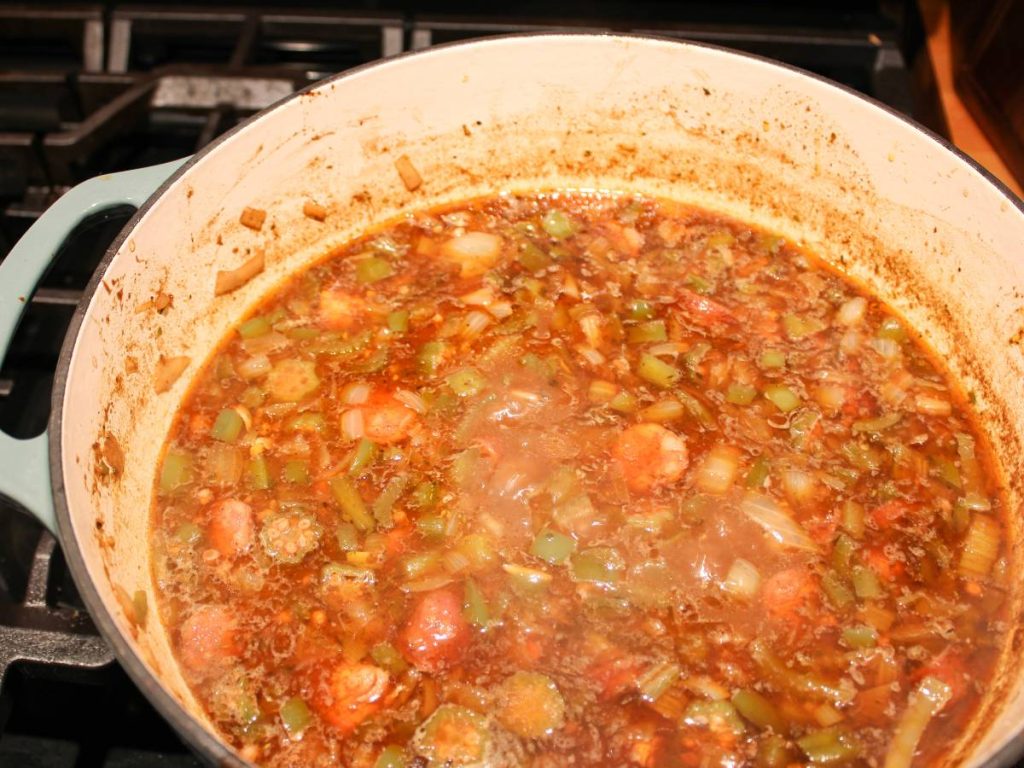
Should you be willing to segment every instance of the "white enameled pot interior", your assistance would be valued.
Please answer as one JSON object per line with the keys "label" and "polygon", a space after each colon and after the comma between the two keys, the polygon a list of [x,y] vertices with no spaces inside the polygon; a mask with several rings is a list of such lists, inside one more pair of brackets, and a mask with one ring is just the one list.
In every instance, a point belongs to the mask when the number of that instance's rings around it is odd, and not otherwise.
{"label": "white enameled pot interior", "polygon": [[[142,628],[128,623],[114,592],[144,590],[155,606],[147,541],[154,474],[170,421],[193,376],[235,320],[282,279],[368,227],[410,209],[502,190],[568,187],[642,192],[694,203],[775,229],[834,262],[904,314],[976,397],[1008,485],[1015,539],[1019,522],[1024,433],[1021,332],[1024,321],[1024,214],[974,168],[906,122],[838,88],[786,68],[720,50],[653,39],[605,36],[533,36],[453,46],[375,65],[329,82],[279,105],[221,142],[179,176],[128,232],[88,307],[69,368],[63,400],[62,477],[74,536],[99,595],[136,654],[184,709],[203,719],[171,656],[168,635],[154,615]],[[1024,693],[1015,661],[1004,653],[998,686],[963,749],[949,756],[976,765],[993,755],[1024,723]],[[268,269],[241,290],[215,299],[214,272],[236,267],[257,251],[264,252]],[[187,371],[169,392],[155,395],[152,374],[160,356],[189,356]],[[97,470],[97,450],[110,436],[125,455],[124,471],[112,479]],[[425,180],[415,192],[406,191],[393,163],[405,153]],[[260,232],[241,227],[238,216],[246,206],[268,211]],[[160,291],[174,298],[163,313],[135,310]],[[306,199],[328,206],[324,224],[302,216]],[[1012,615],[1020,614],[1020,594],[1015,594]]]}

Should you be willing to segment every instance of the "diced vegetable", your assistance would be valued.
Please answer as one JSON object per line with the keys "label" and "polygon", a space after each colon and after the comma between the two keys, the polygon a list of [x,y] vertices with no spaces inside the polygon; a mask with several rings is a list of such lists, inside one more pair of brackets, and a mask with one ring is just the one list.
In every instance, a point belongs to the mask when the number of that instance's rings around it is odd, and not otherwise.
{"label": "diced vegetable", "polygon": [[768,349],[762,352],[760,359],[760,367],[768,369],[777,369],[786,367],[786,357],[784,352],[780,350]]}
{"label": "diced vegetable", "polygon": [[627,333],[627,341],[632,344],[645,343],[654,343],[667,341],[668,337],[664,321],[660,320],[653,320],[630,327]]}
{"label": "diced vegetable", "polygon": [[316,373],[316,367],[313,361],[293,359],[285,359],[273,365],[267,376],[266,387],[272,398],[280,402],[298,402],[309,396],[318,389],[320,381]]}
{"label": "diced vegetable", "polygon": [[621,555],[616,549],[609,547],[594,547],[582,551],[573,556],[571,560],[571,574],[575,580],[580,581],[610,584],[618,582],[622,577],[626,565]]}
{"label": "diced vegetable", "polygon": [[821,331],[827,327],[825,323],[816,318],[793,314],[788,314],[783,317],[783,326],[790,339],[797,339],[812,335]]}
{"label": "diced vegetable", "polygon": [[478,394],[486,385],[486,380],[480,372],[473,368],[465,368],[448,375],[445,380],[454,393],[460,397],[468,397]]}
{"label": "diced vegetable", "polygon": [[982,513],[974,513],[972,517],[963,543],[963,547],[958,565],[958,571],[962,576],[970,578],[983,578],[987,577],[999,553],[1001,533],[1000,526],[997,520]]}
{"label": "diced vegetable", "polygon": [[639,417],[642,421],[656,423],[665,423],[677,420],[683,417],[687,412],[685,408],[679,400],[671,397],[662,399],[643,409],[638,413]]}
{"label": "diced vegetable", "polygon": [[571,537],[546,528],[535,537],[530,550],[531,554],[553,565],[560,565],[567,561],[576,549],[576,541]]}
{"label": "diced vegetable", "polygon": [[666,388],[671,386],[679,380],[681,373],[678,369],[671,365],[650,354],[645,353],[641,356],[636,368],[636,372],[639,377],[659,387]]}
{"label": "diced vegetable", "polygon": [[744,480],[744,484],[748,489],[755,490],[763,488],[765,482],[768,478],[770,471],[770,463],[766,455],[760,455],[751,466]]}
{"label": "diced vegetable", "polygon": [[395,745],[389,745],[382,750],[374,764],[374,768],[407,768],[408,763],[405,756],[405,752],[402,747]]}
{"label": "diced vegetable", "polygon": [[611,409],[625,413],[631,413],[637,410],[637,401],[635,396],[625,390],[621,390],[611,398],[608,404]]}
{"label": "diced vegetable", "polygon": [[545,591],[552,581],[551,574],[541,570],[510,563],[506,563],[501,567],[509,576],[514,587],[523,594],[535,594]]}
{"label": "diced vegetable", "polygon": [[391,312],[387,315],[386,322],[388,330],[393,333],[398,334],[403,334],[408,331],[409,323],[409,312],[406,310],[397,310]]}
{"label": "diced vegetable", "polygon": [[421,348],[418,357],[418,366],[421,374],[428,377],[433,377],[437,375],[444,361],[445,356],[447,352],[447,347],[443,341],[431,341],[425,343]]}
{"label": "diced vegetable", "polygon": [[412,742],[415,751],[429,761],[431,766],[465,766],[482,765],[491,750],[491,739],[487,718],[465,707],[451,704],[442,704],[415,732]]}
{"label": "diced vegetable", "polygon": [[400,651],[392,644],[387,642],[383,642],[373,646],[370,652],[370,656],[375,664],[393,674],[400,674],[408,669],[408,665],[402,656]]}
{"label": "diced vegetable", "polygon": [[238,333],[244,339],[255,338],[266,334],[270,332],[272,328],[270,320],[266,317],[257,316],[249,319],[238,326]]}
{"label": "diced vegetable", "polygon": [[378,452],[377,445],[372,441],[366,438],[361,438],[359,442],[356,446],[349,461],[348,470],[349,474],[358,476],[361,472],[369,467],[374,461]]}
{"label": "diced vegetable", "polygon": [[865,599],[874,599],[884,597],[885,593],[880,584],[877,575],[869,567],[859,565],[852,567],[851,578],[854,590],[858,598]]}
{"label": "diced vegetable", "polygon": [[678,664],[670,662],[661,662],[653,665],[637,679],[637,688],[644,700],[648,702],[655,702],[680,679],[681,670]]}
{"label": "diced vegetable", "polygon": [[394,274],[394,269],[390,262],[382,258],[371,256],[365,258],[359,259],[356,263],[355,269],[357,282],[365,284],[370,283],[374,283],[387,278]]}
{"label": "diced vegetable", "polygon": [[839,728],[832,727],[812,732],[798,739],[796,743],[807,757],[810,762],[816,764],[829,764],[852,760],[860,754],[860,747],[851,734]]}
{"label": "diced vegetable", "polygon": [[276,562],[286,564],[295,564],[302,560],[318,546],[323,531],[314,516],[300,510],[293,510],[276,514],[265,521],[260,532],[260,541],[265,553]]}
{"label": "diced vegetable", "polygon": [[515,673],[500,685],[497,692],[497,718],[505,728],[524,738],[535,739],[548,736],[563,726],[565,718],[565,703],[553,680],[545,675],[534,672],[519,671]]}
{"label": "diced vegetable", "polygon": [[756,388],[750,385],[741,383],[731,383],[727,389],[726,394],[726,401],[733,404],[740,405],[748,405],[753,402],[757,394]]}
{"label": "diced vegetable", "polygon": [[243,419],[236,410],[228,408],[220,411],[211,429],[210,434],[211,437],[222,442],[233,443],[239,438],[245,426]]}
{"label": "diced vegetable", "polygon": [[923,679],[915,691],[910,695],[907,707],[904,711],[890,741],[883,768],[909,768],[920,740],[932,719],[948,704],[952,697],[952,689],[948,684],[934,676],[928,676]]}
{"label": "diced vegetable", "polygon": [[300,697],[292,697],[285,701],[280,708],[281,721],[289,737],[296,740],[301,738],[302,734],[310,724],[312,720],[312,715],[306,703]]}
{"label": "diced vegetable", "polygon": [[784,721],[772,703],[766,698],[752,689],[743,689],[735,692],[731,699],[731,703],[742,717],[762,729],[770,729],[778,734],[784,733],[786,729]]}
{"label": "diced vegetable", "polygon": [[764,397],[774,404],[778,409],[784,413],[788,413],[794,410],[801,405],[801,401],[798,395],[785,385],[769,385],[763,390]]}
{"label": "diced vegetable", "polygon": [[685,725],[700,727],[705,727],[716,733],[729,734],[735,736],[741,736],[746,729],[735,708],[729,701],[719,700],[694,700],[685,710],[682,721]]}
{"label": "diced vegetable", "polygon": [[627,306],[629,317],[634,320],[648,320],[654,317],[655,311],[654,307],[650,302],[640,299],[632,299]]}
{"label": "diced vegetable", "polygon": [[166,454],[161,468],[160,483],[161,492],[167,494],[172,493],[192,482],[192,456],[186,453],[176,450],[169,450]]}
{"label": "diced vegetable", "polygon": [[463,615],[470,624],[479,627],[486,627],[490,620],[490,613],[486,597],[474,579],[467,579],[464,585],[463,610]]}
{"label": "diced vegetable", "polygon": [[695,482],[698,489],[708,493],[721,495],[727,492],[732,486],[739,470],[739,452],[735,447],[724,445],[715,445],[705,456],[698,468]]}
{"label": "diced vegetable", "polygon": [[877,644],[878,636],[877,630],[874,627],[866,625],[857,625],[843,629],[841,637],[843,642],[848,646],[855,649],[872,648]]}
{"label": "diced vegetable", "polygon": [[386,530],[393,526],[392,510],[395,503],[404,491],[408,483],[408,478],[404,475],[396,475],[389,480],[372,506],[373,515],[379,527]]}
{"label": "diced vegetable", "polygon": [[222,444],[214,444],[210,449],[207,455],[206,470],[212,482],[222,486],[233,486],[240,480],[245,466],[244,459],[241,451],[237,446]]}
{"label": "diced vegetable", "polygon": [[350,479],[342,474],[331,479],[329,485],[334,499],[341,509],[343,514],[362,532],[373,530],[375,526],[375,520],[366,507],[364,502],[357,489]]}
{"label": "diced vegetable", "polygon": [[517,258],[520,264],[527,270],[531,272],[537,272],[550,266],[554,262],[550,255],[542,250],[533,243],[525,240],[520,246]]}
{"label": "diced vegetable", "polygon": [[282,473],[282,476],[285,482],[304,485],[309,484],[309,472],[308,463],[304,460],[290,460],[285,463]]}
{"label": "diced vegetable", "polygon": [[842,509],[842,527],[852,536],[857,539],[863,538],[865,531],[865,520],[864,509],[862,505],[851,500],[844,501]]}
{"label": "diced vegetable", "polygon": [[762,527],[770,537],[781,545],[815,553],[819,548],[802,527],[773,499],[767,495],[750,491],[741,500],[741,510],[752,520]]}
{"label": "diced vegetable", "polygon": [[761,575],[754,564],[743,558],[736,558],[731,565],[722,584],[722,589],[728,593],[735,596],[749,599],[756,595],[761,585]]}
{"label": "diced vegetable", "polygon": [[569,237],[573,234],[575,229],[573,223],[566,214],[557,209],[550,209],[542,218],[541,225],[545,232],[556,239],[564,239]]}

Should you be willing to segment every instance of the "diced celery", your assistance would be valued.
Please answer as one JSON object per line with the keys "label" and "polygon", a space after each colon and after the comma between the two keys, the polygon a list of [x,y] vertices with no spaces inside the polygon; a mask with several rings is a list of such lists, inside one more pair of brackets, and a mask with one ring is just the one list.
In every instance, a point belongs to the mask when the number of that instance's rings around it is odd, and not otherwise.
{"label": "diced celery", "polygon": [[793,314],[788,314],[783,317],[783,326],[786,333],[791,339],[796,339],[805,337],[819,332],[823,330],[827,327],[825,323],[817,318],[809,317]]}
{"label": "diced celery", "polygon": [[812,732],[798,739],[796,743],[807,756],[811,763],[818,764],[829,764],[852,760],[861,753],[858,745],[851,735],[836,727],[832,727]]}
{"label": "diced celery", "polygon": [[907,341],[907,334],[901,323],[895,317],[887,317],[882,322],[877,333],[877,338],[884,339],[888,339],[900,343]]}
{"label": "diced celery", "polygon": [[405,310],[397,310],[390,312],[387,316],[386,321],[388,330],[392,333],[400,334],[408,332],[409,312]]}
{"label": "diced celery", "polygon": [[630,413],[635,412],[638,406],[636,397],[631,393],[625,390],[619,390],[608,402],[608,406],[612,409],[624,413]]}
{"label": "diced celery", "polygon": [[418,367],[421,374],[428,377],[433,377],[437,375],[443,362],[446,351],[446,344],[442,341],[428,341],[420,349],[417,359]]}
{"label": "diced celery", "polygon": [[372,530],[375,526],[375,520],[366,507],[355,486],[348,477],[340,474],[331,479],[329,485],[333,496],[343,513],[359,530],[364,532]]}
{"label": "diced celery", "polygon": [[486,386],[487,382],[485,378],[480,372],[473,368],[465,368],[454,372],[445,377],[445,381],[455,394],[460,397],[468,397],[478,394]]}
{"label": "diced celery", "polygon": [[654,665],[637,678],[637,687],[644,701],[653,702],[659,698],[677,682],[681,672],[679,664],[668,662],[662,662]]}
{"label": "diced celery", "polygon": [[760,366],[763,368],[776,369],[785,367],[786,363],[785,353],[780,350],[767,349],[762,352],[760,359]]}
{"label": "diced celery", "polygon": [[479,533],[471,533],[461,538],[457,545],[457,549],[465,555],[470,561],[470,567],[474,570],[482,570],[493,564],[497,559],[497,554],[491,541],[487,536]]}
{"label": "diced celery", "polygon": [[426,759],[431,766],[467,766],[482,763],[487,755],[491,739],[488,721],[485,717],[465,707],[446,703],[440,706],[415,732],[412,743],[416,751]]}
{"label": "diced celery", "polygon": [[394,269],[388,260],[378,257],[371,256],[357,260],[355,269],[357,281],[361,283],[373,283],[389,277],[394,274]]}
{"label": "diced celery", "polygon": [[800,398],[788,387],[784,385],[769,385],[764,390],[764,397],[771,402],[784,413],[788,413],[800,406],[801,402]]}
{"label": "diced celery", "polygon": [[842,527],[853,537],[857,539],[862,538],[865,532],[865,515],[863,506],[860,504],[851,500],[846,500],[843,505],[842,510]]}
{"label": "diced celery", "polygon": [[270,488],[272,484],[270,470],[266,459],[261,455],[250,460],[247,465],[246,470],[246,482],[248,487],[253,490],[265,490]]}
{"label": "diced celery", "polygon": [[541,226],[548,235],[557,239],[564,239],[572,235],[575,230],[573,223],[563,212],[557,209],[551,209],[541,218]]}
{"label": "diced celery", "polygon": [[833,545],[832,560],[833,567],[838,574],[845,580],[851,578],[851,570],[856,552],[856,546],[851,538],[844,533],[840,533],[837,537]]}
{"label": "diced celery", "polygon": [[258,316],[250,319],[242,323],[237,329],[240,336],[244,339],[255,338],[269,333],[272,327],[271,323],[267,317]]}
{"label": "diced celery", "polygon": [[473,579],[467,579],[464,584],[463,613],[464,618],[472,625],[485,628],[490,620],[490,613],[485,595]]}
{"label": "diced celery", "polygon": [[795,414],[790,422],[790,435],[796,447],[802,448],[805,444],[817,425],[820,419],[820,415],[814,410],[806,409]]}
{"label": "diced celery", "polygon": [[874,599],[884,597],[885,593],[874,571],[867,567],[860,565],[855,565],[851,571],[851,580],[857,597],[863,599]]}
{"label": "diced celery", "polygon": [[407,580],[415,580],[437,571],[441,564],[441,554],[436,550],[429,550],[424,552],[408,555],[402,558],[399,563],[399,569]]}
{"label": "diced celery", "polygon": [[229,408],[221,410],[216,419],[210,431],[210,437],[223,442],[234,443],[240,436],[245,426],[244,421],[237,411]]}
{"label": "diced celery", "polygon": [[688,351],[683,355],[682,359],[685,366],[692,371],[702,362],[707,353],[711,351],[711,345],[707,342],[701,341],[692,345]]}
{"label": "diced celery", "polygon": [[530,568],[506,562],[502,567],[509,576],[513,587],[519,592],[525,594],[536,594],[547,589],[552,580],[551,574],[539,569]]}
{"label": "diced celery", "polygon": [[422,481],[412,490],[410,501],[413,506],[419,509],[424,510],[432,508],[438,502],[438,492],[435,484],[429,481]]}
{"label": "diced celery", "polygon": [[829,600],[836,608],[843,609],[854,603],[854,595],[845,585],[837,574],[832,571],[828,571],[821,577],[822,588]]}
{"label": "diced celery", "polygon": [[393,520],[392,511],[395,503],[404,491],[409,479],[404,475],[396,475],[389,480],[380,494],[374,502],[372,507],[373,515],[379,527],[385,529],[393,528]]}
{"label": "diced celery", "polygon": [[960,473],[954,462],[944,457],[940,457],[935,460],[933,471],[936,476],[942,481],[951,487],[958,490],[962,488]]}
{"label": "diced celery", "polygon": [[894,412],[876,418],[854,421],[852,425],[852,431],[855,435],[863,433],[871,435],[877,435],[894,426],[900,422],[902,414],[898,412]]}
{"label": "diced celery", "polygon": [[304,460],[290,460],[285,463],[282,473],[283,478],[285,482],[304,485],[309,483],[309,475],[308,462]]}
{"label": "diced celery", "polygon": [[636,368],[636,374],[641,378],[659,387],[665,388],[670,387],[679,381],[681,373],[676,367],[650,354],[644,353],[640,358]]}
{"label": "diced celery", "polygon": [[603,583],[614,583],[620,580],[625,569],[625,563],[621,555],[616,549],[609,547],[595,547],[582,551],[572,557],[571,562],[571,572],[574,579],[580,581]]}
{"label": "diced celery", "polygon": [[758,768],[784,768],[794,762],[786,739],[783,735],[773,733],[762,740],[758,745],[755,762]]}
{"label": "diced celery", "polygon": [[757,394],[756,388],[750,385],[739,383],[733,383],[728,386],[726,393],[726,398],[727,402],[738,405],[749,405],[755,398]]}
{"label": "diced celery", "polygon": [[405,756],[405,752],[402,747],[395,745],[389,745],[379,754],[373,768],[406,768],[408,764]]}
{"label": "diced celery", "polygon": [[731,699],[732,704],[742,717],[762,729],[771,729],[776,733],[785,733],[785,723],[775,707],[768,699],[752,689],[743,689],[735,692]]}
{"label": "diced celery", "polygon": [[190,546],[196,544],[202,537],[202,531],[197,524],[190,522],[186,522],[181,524],[176,528],[174,536],[179,542]]}
{"label": "diced celery", "polygon": [[737,736],[742,735],[746,729],[735,708],[730,702],[722,700],[695,700],[689,704],[683,715],[682,722],[688,726],[706,727],[717,733],[727,733]]}
{"label": "diced celery", "polygon": [[770,473],[770,463],[766,455],[761,454],[754,462],[751,466],[744,480],[746,487],[750,489],[759,489],[763,487]]}
{"label": "diced celery", "polygon": [[576,551],[576,541],[570,536],[545,528],[538,533],[532,544],[530,552],[533,556],[537,557],[553,565],[563,564]]}
{"label": "diced celery", "polygon": [[339,548],[345,552],[354,551],[359,549],[359,544],[358,533],[354,525],[350,523],[343,522],[338,524],[336,531],[336,538]]}
{"label": "diced celery", "polygon": [[855,442],[848,442],[841,447],[841,451],[850,463],[852,465],[859,470],[875,472],[882,468],[883,455],[867,445]]}
{"label": "diced celery", "polygon": [[695,274],[691,274],[686,277],[684,282],[690,289],[699,294],[704,295],[709,295],[714,290],[714,285],[704,277]]}
{"label": "diced celery", "polygon": [[377,455],[377,447],[375,443],[366,438],[362,438],[354,450],[348,466],[348,472],[353,475],[358,475],[372,464]]}
{"label": "diced celery", "polygon": [[193,464],[191,455],[178,450],[171,449],[166,453],[161,470],[160,481],[160,489],[162,493],[171,493],[192,482],[192,468]]}
{"label": "diced celery", "polygon": [[877,644],[878,634],[875,628],[867,625],[856,625],[844,629],[841,635],[841,639],[849,648],[860,649],[872,648]]}
{"label": "diced celery", "polygon": [[322,434],[326,431],[327,425],[323,414],[315,412],[304,412],[289,419],[286,423],[286,428],[291,430],[303,432],[314,432]]}
{"label": "diced celery", "polygon": [[528,272],[537,272],[551,266],[553,260],[550,255],[531,242],[527,241],[520,244],[517,260]]}
{"label": "diced celery", "polygon": [[446,533],[446,520],[440,515],[432,514],[422,515],[416,519],[415,526],[420,534],[429,539],[439,539],[444,537]]}
{"label": "diced celery", "polygon": [[687,410],[679,400],[675,398],[669,397],[658,401],[640,411],[639,418],[644,422],[664,423],[677,420],[686,414]]}
{"label": "diced celery", "polygon": [[652,304],[642,299],[634,299],[629,302],[627,306],[630,318],[634,320],[645,320],[653,318],[655,311]]}
{"label": "diced celery", "polygon": [[666,328],[663,320],[652,320],[640,324],[629,327],[627,331],[627,341],[634,344],[639,343],[653,343],[666,341],[668,337]]}
{"label": "diced celery", "polygon": [[280,707],[280,714],[282,723],[290,738],[298,740],[312,720],[310,710],[304,701],[298,697],[291,697]]}

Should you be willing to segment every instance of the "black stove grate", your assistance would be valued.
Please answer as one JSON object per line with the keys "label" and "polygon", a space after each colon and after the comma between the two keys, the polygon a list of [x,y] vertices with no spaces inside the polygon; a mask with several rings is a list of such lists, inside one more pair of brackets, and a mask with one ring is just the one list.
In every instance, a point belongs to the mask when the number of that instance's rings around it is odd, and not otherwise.
{"label": "black stove grate", "polygon": [[[714,43],[776,58],[846,83],[918,118],[931,113],[914,90],[906,41],[914,38],[913,2],[786,2],[769,4],[627,1],[542,3],[535,0],[491,6],[465,2],[405,3],[373,0],[354,10],[269,8],[225,0],[224,7],[99,4],[37,7],[0,4],[0,258],[51,203],[70,186],[93,175],[167,161],[193,153],[242,120],[289,93],[327,75],[380,57],[471,37],[531,31],[609,31],[651,33]],[[122,768],[199,766],[196,761],[118,667],[83,609],[55,541],[34,521],[0,500],[0,768]],[[0,429],[21,438],[40,434],[48,417],[50,388],[62,339],[75,307],[102,254],[133,211],[125,207],[88,219],[70,236],[32,300],[0,372]]]}

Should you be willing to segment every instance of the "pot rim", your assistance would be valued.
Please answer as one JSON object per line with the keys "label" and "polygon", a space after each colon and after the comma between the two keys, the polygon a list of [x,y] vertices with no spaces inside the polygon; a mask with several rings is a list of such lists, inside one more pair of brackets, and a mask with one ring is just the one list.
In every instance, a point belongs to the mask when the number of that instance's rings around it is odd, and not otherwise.
{"label": "pot rim", "polygon": [[[475,47],[511,40],[599,38],[650,41],[707,49],[768,65],[840,90],[866,102],[911,127],[927,139],[937,143],[979,174],[1024,215],[1024,203],[999,179],[944,138],[890,106],[841,83],[784,62],[718,45],[653,34],[563,32],[534,32],[497,35],[439,44],[420,51],[407,51],[388,58],[368,62],[320,80],[275,102],[218,137],[186,161],[140,206],[111,243],[98,264],[74,312],[62,344],[51,392],[51,414],[48,427],[51,486],[59,539],[72,577],[93,621],[132,681],[160,714],[201,758],[232,768],[244,768],[251,765],[188,712],[147,669],[141,658],[126,641],[106,607],[92,581],[75,537],[63,482],[62,438],[63,404],[71,360],[86,312],[110,264],[130,234],[154,204],[192,168],[239,132],[295,99],[324,86],[406,58],[464,47]],[[1024,754],[1024,729],[1024,725],[986,763],[984,768],[1011,768]]]}

